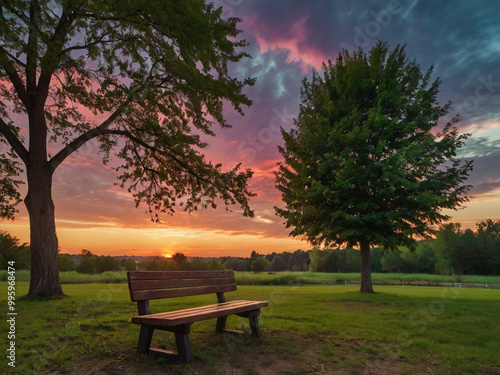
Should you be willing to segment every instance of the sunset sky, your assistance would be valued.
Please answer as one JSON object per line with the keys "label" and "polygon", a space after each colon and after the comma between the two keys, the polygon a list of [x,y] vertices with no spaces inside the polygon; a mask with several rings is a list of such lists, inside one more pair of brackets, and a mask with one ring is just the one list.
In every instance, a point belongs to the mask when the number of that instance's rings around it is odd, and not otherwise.
{"label": "sunset sky", "polygon": [[[226,15],[241,17],[242,36],[251,44],[246,48],[252,57],[232,66],[233,75],[240,78],[257,77],[257,84],[245,92],[255,103],[245,111],[245,117],[227,110],[226,116],[234,127],[218,131],[204,152],[208,159],[219,162],[229,169],[239,162],[255,171],[250,189],[259,195],[250,201],[256,218],[244,218],[236,205],[227,212],[224,207],[189,214],[183,213],[162,217],[162,224],[151,223],[145,207],[136,208],[132,196],[117,186],[116,172],[99,161],[97,144],[89,144],[74,154],[55,172],[53,193],[56,209],[57,230],[61,252],[78,253],[84,248],[101,255],[168,255],[180,251],[189,256],[249,256],[253,250],[264,254],[310,248],[306,242],[290,238],[282,220],[275,215],[274,206],[282,205],[279,192],[275,188],[273,173],[280,158],[277,146],[283,143],[279,128],[290,129],[299,109],[301,80],[320,70],[323,61],[334,60],[342,48],[351,49],[360,46],[367,51],[379,40],[387,41],[392,48],[399,44],[407,44],[406,53],[418,62],[424,71],[434,64],[434,77],[442,80],[440,98],[442,103],[452,100],[452,113],[461,113],[460,131],[470,133],[471,137],[459,156],[475,159],[474,168],[468,182],[473,185],[470,201],[463,210],[450,212],[454,221],[474,230],[476,222],[489,218],[500,220],[500,2],[496,0],[440,0],[337,1],[265,0],[218,0],[215,6],[223,6]],[[0,220],[0,227],[25,242],[29,241],[28,217],[24,206],[20,205],[20,212],[15,222]]]}

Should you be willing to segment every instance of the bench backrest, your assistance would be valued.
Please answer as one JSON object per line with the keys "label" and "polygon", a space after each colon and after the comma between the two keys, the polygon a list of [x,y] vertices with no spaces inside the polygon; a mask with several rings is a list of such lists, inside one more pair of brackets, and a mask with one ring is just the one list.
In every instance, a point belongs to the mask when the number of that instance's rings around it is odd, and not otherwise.
{"label": "bench backrest", "polygon": [[131,271],[127,273],[130,296],[133,302],[168,298],[190,296],[215,293],[219,294],[222,293],[237,290],[236,283],[233,271]]}

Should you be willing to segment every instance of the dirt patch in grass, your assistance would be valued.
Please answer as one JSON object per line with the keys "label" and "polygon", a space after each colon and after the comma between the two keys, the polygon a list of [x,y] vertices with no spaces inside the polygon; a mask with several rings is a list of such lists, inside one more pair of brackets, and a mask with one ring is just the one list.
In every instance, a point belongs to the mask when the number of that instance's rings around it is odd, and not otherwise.
{"label": "dirt patch in grass", "polygon": [[[289,375],[308,374],[369,375],[420,374],[440,374],[439,368],[423,363],[406,361],[399,358],[387,358],[382,355],[383,348],[377,344],[369,343],[364,340],[339,340],[332,336],[321,335],[315,338],[305,337],[293,334],[286,337],[293,345],[289,346],[274,335],[266,339],[257,339],[251,338],[242,343],[241,347],[228,350],[227,341],[218,336],[193,348],[195,359],[193,364],[184,364],[146,356],[137,356],[133,349],[118,353],[123,360],[115,361],[112,356],[93,358],[83,358],[70,370],[65,371],[53,370],[44,372],[45,375],[118,375],[139,374],[158,375],[162,374],[217,375],[273,375],[278,374]],[[202,341],[198,338],[198,345]]]}

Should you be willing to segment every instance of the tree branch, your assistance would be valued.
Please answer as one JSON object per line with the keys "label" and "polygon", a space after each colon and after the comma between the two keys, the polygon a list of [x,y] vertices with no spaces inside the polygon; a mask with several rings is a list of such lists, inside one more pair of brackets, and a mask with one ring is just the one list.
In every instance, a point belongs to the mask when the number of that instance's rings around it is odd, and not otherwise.
{"label": "tree branch", "polygon": [[23,82],[15,68],[13,63],[8,57],[7,53],[0,45],[0,65],[6,72],[9,78],[15,89],[18,96],[21,101],[27,109],[29,106],[29,102],[27,92],[24,86]]}
{"label": "tree branch", "polygon": [[[217,179],[211,180],[205,178],[198,173],[185,163],[171,150],[172,152],[168,153],[168,156],[172,158],[176,163],[188,173],[194,177],[200,182],[211,185],[220,191],[226,189],[219,184]],[[126,137],[132,141],[149,150],[155,152],[159,154],[165,154],[165,151],[150,145],[134,136],[127,130],[111,130],[105,129],[102,133],[103,135],[106,134],[118,135]],[[152,157],[161,165],[165,166],[164,161],[160,160],[154,156]],[[157,172],[148,168],[150,171]]]}
{"label": "tree branch", "polygon": [[70,155],[78,149],[88,141],[94,138],[104,134],[104,130],[111,125],[114,120],[124,111],[128,104],[132,101],[136,94],[144,88],[142,85],[139,89],[130,94],[126,101],[123,103],[102,123],[98,126],[82,134],[67,145],[54,156],[50,161],[51,166],[54,170]]}
{"label": "tree branch", "polygon": [[[127,130],[104,130],[102,134],[120,135],[126,137],[132,141],[149,150],[161,154],[165,154],[165,151],[152,146],[134,136]],[[173,154],[169,153],[169,157],[170,157],[183,168],[188,172],[202,181],[206,183],[210,183],[210,181],[204,179],[199,177],[197,173],[191,170],[183,161]],[[155,158],[155,161],[162,162],[156,158]]]}
{"label": "tree branch", "polygon": [[96,45],[100,43],[104,44],[113,42],[117,42],[119,40],[105,40],[103,39],[111,34],[112,33],[107,32],[102,35],[94,41],[86,44],[81,45],[77,45],[71,46],[66,48],[61,51],[61,55],[71,51],[84,49],[88,49],[88,47]]}
{"label": "tree branch", "polygon": [[29,152],[17,137],[12,131],[2,118],[0,118],[0,132],[7,140],[10,145],[18,155],[22,159],[25,164],[28,164],[29,160]]}
{"label": "tree branch", "polygon": [[57,68],[61,58],[59,57],[63,49],[66,37],[70,31],[70,26],[78,16],[78,12],[85,1],[80,1],[82,2],[73,9],[68,8],[72,5],[64,2],[61,16],[52,36],[47,44],[47,49],[44,56],[41,58],[40,69],[41,70],[37,89],[37,106],[44,106],[48,93],[49,88],[53,73]]}
{"label": "tree branch", "polygon": [[26,86],[28,97],[33,101],[36,97],[36,81],[37,65],[38,43],[38,33],[39,9],[35,9],[36,5],[32,2],[30,5],[29,13],[30,21],[28,25],[29,29],[27,49],[26,68]]}

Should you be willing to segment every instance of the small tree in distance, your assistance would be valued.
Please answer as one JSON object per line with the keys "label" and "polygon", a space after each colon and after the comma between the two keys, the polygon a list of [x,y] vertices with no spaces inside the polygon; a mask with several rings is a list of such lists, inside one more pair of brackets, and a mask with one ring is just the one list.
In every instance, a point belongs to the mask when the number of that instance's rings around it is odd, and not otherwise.
{"label": "small tree in distance", "polygon": [[459,119],[455,116],[438,132],[438,121],[449,113],[450,103],[441,106],[437,100],[440,80],[431,81],[432,66],[424,75],[415,61],[408,61],[404,47],[398,46],[391,52],[386,43],[380,42],[367,54],[362,51],[340,53],[335,63],[330,62],[323,66],[323,77],[314,72],[311,82],[304,80],[301,92],[302,103],[293,130],[282,132],[285,143],[279,150],[284,159],[279,165],[276,180],[277,187],[281,192],[285,207],[276,207],[277,214],[284,218],[292,236],[303,236],[314,245],[345,245],[359,248],[361,255],[361,293],[373,293],[369,250],[375,245],[394,250],[400,245],[415,249],[417,238],[429,236],[434,225],[449,218],[441,209],[458,209],[467,199],[468,185],[463,184],[472,168],[472,162],[453,159],[468,136],[459,134],[455,126]]}
{"label": "small tree in distance", "polygon": [[270,263],[266,258],[262,257],[257,257],[256,259],[251,262],[251,270],[255,273],[263,272],[268,270],[270,267]]}

